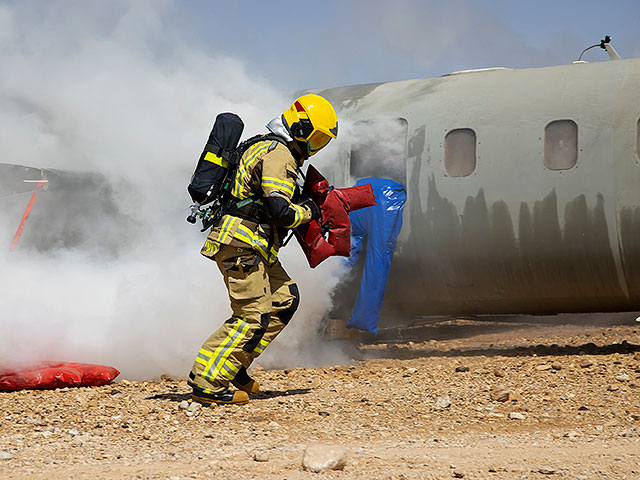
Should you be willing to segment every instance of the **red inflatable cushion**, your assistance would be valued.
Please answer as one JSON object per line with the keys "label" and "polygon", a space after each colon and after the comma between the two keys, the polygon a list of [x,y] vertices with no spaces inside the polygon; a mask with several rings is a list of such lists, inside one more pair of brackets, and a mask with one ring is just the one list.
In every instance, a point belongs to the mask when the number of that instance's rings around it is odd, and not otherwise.
{"label": "red inflatable cushion", "polygon": [[107,384],[114,380],[121,373],[113,367],[100,365],[76,363],[51,363],[28,369],[0,372],[0,390],[9,391],[28,389],[50,389],[66,387],[91,386],[99,386]]}

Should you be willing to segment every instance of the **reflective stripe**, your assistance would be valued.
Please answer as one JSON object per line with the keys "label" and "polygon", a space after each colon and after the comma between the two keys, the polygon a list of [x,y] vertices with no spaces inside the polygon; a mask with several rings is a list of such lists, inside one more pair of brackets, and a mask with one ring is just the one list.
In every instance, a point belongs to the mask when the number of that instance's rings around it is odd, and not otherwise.
{"label": "reflective stripe", "polygon": [[211,359],[211,354],[213,353],[203,348],[202,347],[198,354],[195,361],[205,366],[205,367],[208,366],[208,363]]}
{"label": "reflective stripe", "polygon": [[220,157],[216,155],[211,152],[207,152],[204,157],[204,160],[215,164],[220,166],[225,169],[229,167],[229,163]]}
{"label": "reflective stripe", "polygon": [[241,162],[237,171],[232,192],[232,195],[240,199],[244,199],[247,195],[243,195],[242,188],[242,181],[248,173],[249,168],[259,154],[267,152],[272,142],[266,141],[261,141],[251,146],[248,151],[249,153]]}
{"label": "reflective stripe", "polygon": [[277,259],[278,251],[273,245],[270,250],[270,254],[267,254],[268,241],[254,233],[251,229],[240,223],[234,234],[234,238],[235,238],[251,245],[262,254],[263,258],[267,260],[269,263],[273,263]]}
{"label": "reflective stripe", "polygon": [[230,380],[234,379],[239,370],[239,368],[235,366],[229,361],[228,360],[222,365],[221,374]]}
{"label": "reflective stripe", "polygon": [[263,188],[268,187],[278,190],[283,190],[290,195],[287,196],[289,198],[294,194],[295,184],[292,182],[274,177],[263,176],[262,179],[261,185]]}
{"label": "reflective stripe", "polygon": [[231,329],[226,338],[214,352],[206,370],[202,374],[203,377],[211,381],[217,376],[229,356],[238,344],[245,336],[250,326],[242,320],[238,320]]}
{"label": "reflective stripe", "polygon": [[207,361],[211,359],[212,352],[209,351],[203,348],[201,348],[197,356]]}
{"label": "reflective stripe", "polygon": [[299,226],[302,222],[304,217],[304,207],[297,205],[292,203],[291,205],[290,203],[290,208],[294,210],[295,214],[294,222],[290,225],[286,226],[286,228],[295,228]]}
{"label": "reflective stripe", "polygon": [[270,343],[270,342],[263,339],[261,339],[259,343],[254,350],[254,353],[258,353],[256,354],[262,353],[262,352]]}
{"label": "reflective stripe", "polygon": [[221,243],[225,243],[225,242],[229,235],[235,223],[240,221],[240,219],[236,217],[229,215],[225,215],[221,229],[216,240]]}

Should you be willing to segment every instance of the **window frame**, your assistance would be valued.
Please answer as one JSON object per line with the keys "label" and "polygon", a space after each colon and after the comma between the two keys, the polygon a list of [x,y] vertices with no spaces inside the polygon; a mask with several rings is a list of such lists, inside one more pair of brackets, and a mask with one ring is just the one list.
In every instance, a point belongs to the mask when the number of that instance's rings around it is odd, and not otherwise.
{"label": "window frame", "polygon": [[[558,119],[552,120],[545,125],[542,139],[543,141],[542,153],[544,169],[556,172],[561,172],[570,170],[576,168],[578,164],[580,148],[579,145],[579,136],[580,136],[578,123],[574,120],[569,118],[562,118]],[[552,159],[551,154],[553,146],[548,144],[548,130],[550,126],[559,124],[562,122],[563,124],[570,123],[575,127],[575,154],[573,162],[569,167],[553,167],[551,160]],[[552,134],[557,134],[557,132],[552,132]]]}
{"label": "window frame", "polygon": [[[444,137],[443,146],[443,166],[446,176],[453,178],[465,178],[471,176],[477,171],[478,165],[478,145],[479,145],[477,132],[472,127],[457,127],[447,131]],[[449,165],[447,153],[451,149],[448,148],[450,136],[457,133],[461,133],[463,132],[471,132],[473,135],[473,168],[467,173],[463,175],[453,174],[449,171],[448,166]]]}

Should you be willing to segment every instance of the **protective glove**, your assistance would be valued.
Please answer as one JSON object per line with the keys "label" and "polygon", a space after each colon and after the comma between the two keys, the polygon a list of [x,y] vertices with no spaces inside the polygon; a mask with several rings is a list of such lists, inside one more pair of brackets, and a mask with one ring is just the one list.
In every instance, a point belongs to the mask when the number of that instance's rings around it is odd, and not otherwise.
{"label": "protective glove", "polygon": [[310,209],[311,213],[311,220],[316,220],[321,219],[322,216],[320,207],[311,199],[310,198],[303,201],[301,205],[306,207]]}

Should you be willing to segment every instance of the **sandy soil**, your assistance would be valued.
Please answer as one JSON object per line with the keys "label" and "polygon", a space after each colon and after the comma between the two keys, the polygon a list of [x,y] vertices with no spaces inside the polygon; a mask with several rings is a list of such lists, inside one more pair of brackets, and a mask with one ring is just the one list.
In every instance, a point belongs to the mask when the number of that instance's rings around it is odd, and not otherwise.
{"label": "sandy soil", "polygon": [[[347,345],[354,359],[352,364],[309,369],[265,370],[257,367],[251,372],[265,390],[247,405],[185,410],[190,394],[184,380],[167,378],[145,382],[123,381],[104,387],[0,393],[0,479],[81,479],[108,478],[171,479],[244,478],[277,479],[333,478],[410,479],[531,479],[554,478],[583,479],[640,479],[640,326],[631,315],[589,321],[568,317],[545,319],[503,319],[492,321],[459,320],[383,334],[375,344]],[[341,449],[347,461],[343,469],[312,473],[301,466],[306,447],[328,445]]]}

